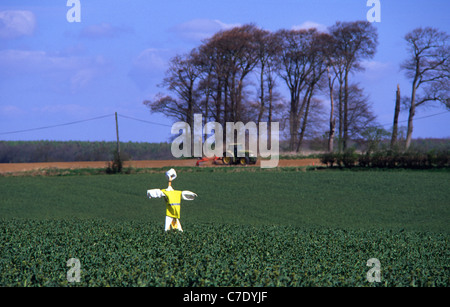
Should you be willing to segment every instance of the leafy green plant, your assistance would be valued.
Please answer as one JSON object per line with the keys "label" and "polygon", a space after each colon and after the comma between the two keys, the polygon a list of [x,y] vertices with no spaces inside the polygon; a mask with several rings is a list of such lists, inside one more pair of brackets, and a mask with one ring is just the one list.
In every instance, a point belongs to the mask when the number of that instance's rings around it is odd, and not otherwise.
{"label": "leafy green plant", "polygon": [[106,169],[106,173],[108,174],[112,174],[121,173],[123,168],[123,161],[120,155],[116,152],[115,151],[113,161],[112,161],[108,163],[108,167]]}
{"label": "leafy green plant", "polygon": [[330,152],[328,152],[321,155],[320,158],[321,163],[322,163],[330,167],[334,167],[333,166],[336,161],[336,158],[334,153]]}
{"label": "leafy green plant", "polygon": [[342,156],[342,162],[345,167],[349,168],[354,167],[358,159],[358,155],[355,153],[355,149],[353,148],[352,148],[345,151]]}
{"label": "leafy green plant", "polygon": [[[117,286],[186,287],[233,286],[449,286],[450,260],[448,217],[449,182],[447,172],[424,171],[366,172],[322,170],[306,172],[279,170],[250,172],[225,170],[216,173],[206,169],[193,168],[189,171],[180,171],[173,187],[195,191],[200,196],[194,201],[182,205],[182,221],[184,232],[163,232],[165,201],[146,199],[145,192],[148,188],[164,187],[167,183],[161,170],[157,173],[112,176],[0,177],[0,286]],[[367,260],[374,257],[381,261],[381,283],[369,283],[366,278]],[[77,257],[81,264],[81,281],[72,283],[67,280],[67,260]]]}
{"label": "leafy green plant", "polygon": [[[381,230],[350,230],[335,228],[302,228],[290,226],[261,225],[187,224],[189,231],[164,233],[158,224],[138,222],[114,222],[96,219],[82,220],[73,219],[37,221],[12,219],[0,222],[0,241],[2,245],[0,252],[0,286],[140,286],[163,287],[171,286],[192,287],[219,286],[245,287],[274,286],[448,286],[449,272],[446,268],[449,263],[448,236],[434,233],[396,232]],[[369,283],[365,277],[369,269],[366,265],[367,260],[375,256],[380,260],[382,272],[380,283]],[[67,261],[71,257],[80,261],[80,282],[69,282],[67,278]]]}

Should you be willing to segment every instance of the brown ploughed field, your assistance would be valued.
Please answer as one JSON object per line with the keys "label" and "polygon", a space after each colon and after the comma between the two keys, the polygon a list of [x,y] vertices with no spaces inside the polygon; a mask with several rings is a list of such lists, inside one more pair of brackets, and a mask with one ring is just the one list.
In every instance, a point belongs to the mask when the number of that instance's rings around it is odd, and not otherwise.
{"label": "brown ploughed field", "polygon": [[[95,169],[108,167],[108,161],[87,161],[85,162],[57,162],[35,163],[0,163],[0,173],[16,173],[36,170],[45,169],[80,169],[91,168]],[[124,167],[143,168],[156,168],[184,166],[184,167],[191,166],[196,166],[197,159],[181,159],[177,160],[156,160],[134,161],[124,161]],[[277,167],[293,167],[304,166],[321,165],[320,160],[318,159],[280,159]],[[209,166],[207,167],[215,166],[219,167],[224,166],[220,160],[215,165],[212,161],[200,162],[200,167]],[[248,167],[260,167],[260,160],[254,165],[249,165]]]}

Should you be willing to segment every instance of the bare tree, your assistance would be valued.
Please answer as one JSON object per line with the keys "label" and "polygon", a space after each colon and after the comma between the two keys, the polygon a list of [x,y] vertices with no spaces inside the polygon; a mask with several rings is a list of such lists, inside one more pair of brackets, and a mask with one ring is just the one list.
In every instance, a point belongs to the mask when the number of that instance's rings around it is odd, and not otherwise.
{"label": "bare tree", "polygon": [[[340,140],[344,139],[344,149],[348,139],[355,128],[352,121],[363,117],[351,117],[360,111],[364,113],[364,104],[354,104],[355,100],[352,95],[361,95],[359,88],[349,85],[349,74],[361,68],[360,59],[369,58],[375,53],[377,35],[371,24],[364,22],[338,23],[330,29],[330,34],[321,33],[315,29],[301,30],[282,30],[272,33],[261,29],[251,24],[237,27],[216,33],[188,54],[174,57],[171,61],[161,86],[167,90],[167,94],[160,93],[151,101],[143,101],[153,112],[158,112],[185,122],[193,126],[194,113],[201,113],[205,121],[213,120],[223,125],[227,122],[248,121],[260,122],[267,118],[270,124],[274,120],[281,120],[281,127],[288,121],[289,133],[289,150],[299,151],[305,136],[311,135],[311,131],[321,126],[322,117],[315,113],[323,111],[323,104],[316,96],[318,90],[326,86],[327,76],[331,104],[329,150],[333,149],[333,139],[335,128],[335,121],[339,120],[339,129]],[[287,104],[276,90],[276,77],[284,81],[290,93]],[[252,71],[258,75],[256,95],[250,76]],[[335,80],[339,83],[338,92],[334,88]],[[364,125],[357,121],[357,127]],[[335,108],[335,96],[338,104]]]}
{"label": "bare tree", "polygon": [[312,38],[317,29],[310,29],[308,30],[281,30],[276,33],[279,46],[281,46],[281,51],[279,55],[281,64],[280,77],[285,81],[290,93],[289,120],[289,149],[292,151],[296,150],[298,132],[300,127],[300,120],[307,102],[305,92],[308,86],[307,79],[313,70],[313,65],[311,65],[310,56]]}
{"label": "bare tree", "polygon": [[152,102],[148,101],[143,102],[150,107],[153,112],[158,112],[162,113],[167,112],[163,109],[159,109],[158,106],[165,105],[170,111],[172,103],[174,108],[180,109],[178,111],[172,110],[175,112],[171,116],[178,113],[178,118],[186,121],[189,125],[193,124],[193,117],[194,111],[199,108],[196,104],[197,98],[196,86],[195,84],[199,74],[199,72],[193,61],[194,51],[189,54],[182,56],[178,55],[171,59],[166,75],[162,83],[158,86],[165,88],[169,91],[175,94],[176,98],[166,98],[169,96],[158,95],[157,99]]}
{"label": "bare tree", "polygon": [[[207,53],[203,53],[198,48],[196,53],[195,51],[192,61],[198,70],[198,77],[197,90],[199,94],[199,101],[197,102],[199,106],[199,113],[200,111],[205,125],[212,117],[214,120],[214,109],[211,103],[213,100],[214,74],[214,65],[211,65],[212,62]],[[206,140],[207,135],[205,135]]]}
{"label": "bare tree", "polygon": [[[178,56],[178,55],[171,59],[168,70],[166,72],[166,76],[160,86],[175,94],[175,98],[169,95],[158,94],[153,101],[145,100],[143,103],[149,107],[152,113],[153,112],[161,113],[169,117],[172,117],[185,122],[191,127],[194,127],[194,113],[198,111],[199,107],[197,103],[198,99],[198,93],[196,89],[196,81],[199,75],[199,71],[193,60],[196,50],[194,49],[191,53],[183,56]],[[194,142],[193,137],[190,141]],[[193,143],[191,147],[193,149]]]}
{"label": "bare tree", "polygon": [[[369,97],[365,95],[363,89],[357,84],[350,84],[349,88],[348,103],[348,110],[347,117],[349,121],[348,130],[348,136],[354,139],[363,138],[363,134],[362,133],[370,127],[376,126],[375,122],[376,118],[374,114],[371,106],[369,102]],[[338,110],[336,110],[335,117],[339,119],[341,115]]]}
{"label": "bare tree", "polygon": [[334,110],[335,108],[333,90],[334,92],[334,83],[338,75],[336,74],[335,73],[334,77],[331,75],[329,67],[327,67],[328,88],[329,92],[330,100],[330,110],[329,125],[328,146],[328,152],[333,152],[334,148],[335,126],[336,123],[334,115]]}
{"label": "bare tree", "polygon": [[196,63],[201,69],[199,87],[204,94],[205,120],[210,118],[217,122],[221,123],[225,123],[224,106],[224,101],[226,105],[226,92],[228,80],[227,75],[227,68],[225,56],[222,53],[221,48],[210,39],[209,39],[200,46],[196,59]]}
{"label": "bare tree", "polygon": [[150,111],[154,113],[161,113],[168,117],[170,117],[180,121],[187,121],[186,113],[187,114],[186,110],[185,103],[181,101],[176,99],[169,95],[165,95],[161,93],[157,93],[152,100],[144,100],[143,104],[150,108]]}
{"label": "bare tree", "polygon": [[[341,103],[343,99],[344,71],[344,58],[338,53],[336,38],[330,35],[329,35],[326,42],[325,55],[327,59],[327,87],[327,94],[329,95],[330,103],[329,129],[328,136],[328,152],[333,152],[334,148],[334,141],[336,129],[336,121],[335,110],[340,110],[338,114],[343,114],[342,105]],[[342,130],[342,116],[339,116],[339,140],[338,145],[341,151]],[[337,79],[338,83],[338,96],[335,95],[334,85]],[[337,96],[338,109],[336,109],[335,98]]]}
{"label": "bare tree", "polygon": [[[409,105],[409,112],[406,144],[405,146],[407,150],[411,144],[413,128],[413,119],[415,115],[416,108],[431,101],[438,101],[450,108],[450,85],[449,81],[450,77],[450,51],[449,40],[450,36],[445,32],[429,27],[424,28],[417,28],[405,35],[405,39],[407,43],[407,49],[409,53],[409,58],[401,64],[401,68],[405,71],[407,77],[412,80],[412,84],[411,95]],[[418,92],[419,88],[423,88],[421,92]]]}
{"label": "bare tree", "polygon": [[349,129],[350,121],[348,116],[349,86],[349,74],[357,70],[363,70],[360,64],[360,60],[372,58],[374,56],[378,42],[378,35],[375,27],[369,21],[357,21],[353,22],[338,22],[329,28],[330,33],[334,39],[334,51],[338,60],[333,61],[333,65],[340,65],[334,69],[342,78],[337,79],[340,83],[339,100],[339,109],[341,114],[340,119],[339,131],[342,136],[342,149],[345,150],[349,139]]}
{"label": "bare tree", "polygon": [[220,77],[220,85],[223,85],[220,90],[223,94],[224,116],[224,122],[231,121],[235,122],[240,121],[243,114],[242,105],[245,83],[245,79],[256,65],[258,61],[256,48],[254,42],[255,32],[262,31],[253,25],[245,25],[233,28],[229,30],[218,32],[206,42],[206,49],[212,50],[215,55],[218,76]]}
{"label": "bare tree", "polygon": [[[306,128],[308,123],[310,112],[315,109],[310,109],[311,105],[311,101],[315,94],[323,75],[327,70],[328,61],[327,56],[327,52],[329,40],[329,34],[323,33],[315,32],[311,40],[311,44],[309,52],[309,58],[312,69],[310,74],[307,79],[307,89],[305,93],[305,105],[301,120],[302,122],[296,151],[299,152],[305,135]],[[315,104],[317,107],[318,103]]]}
{"label": "bare tree", "polygon": [[258,37],[262,35],[263,31],[252,24],[248,24],[223,31],[219,31],[210,38],[204,41],[202,45],[198,48],[199,52],[198,64],[202,69],[200,85],[203,91],[209,95],[204,97],[209,105],[210,97],[214,103],[208,110],[215,121],[224,124],[229,121],[244,121],[246,113],[245,108],[247,78],[250,72],[254,69],[258,62],[258,53],[256,41]]}
{"label": "bare tree", "polygon": [[277,56],[280,51],[280,47],[277,42],[275,35],[271,32],[263,30],[255,32],[254,38],[258,61],[257,69],[259,85],[258,94],[259,109],[257,119],[257,123],[261,122],[264,114],[268,111],[269,127],[271,120],[271,116],[273,105],[273,91],[276,84],[275,80],[277,71],[279,66]]}

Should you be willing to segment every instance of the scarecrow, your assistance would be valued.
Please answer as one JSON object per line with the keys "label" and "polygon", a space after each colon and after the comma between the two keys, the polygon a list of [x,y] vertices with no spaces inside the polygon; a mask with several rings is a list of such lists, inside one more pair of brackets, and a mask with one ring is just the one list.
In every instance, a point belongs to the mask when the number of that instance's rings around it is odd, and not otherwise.
{"label": "scarecrow", "polygon": [[180,221],[180,207],[181,199],[186,200],[194,200],[198,195],[190,191],[186,191],[174,190],[172,186],[172,182],[177,176],[175,169],[171,169],[165,173],[168,180],[168,187],[165,189],[151,189],[147,190],[147,195],[149,199],[155,198],[159,198],[164,197],[166,202],[166,210],[165,227],[165,231],[172,229],[176,229],[183,232]]}

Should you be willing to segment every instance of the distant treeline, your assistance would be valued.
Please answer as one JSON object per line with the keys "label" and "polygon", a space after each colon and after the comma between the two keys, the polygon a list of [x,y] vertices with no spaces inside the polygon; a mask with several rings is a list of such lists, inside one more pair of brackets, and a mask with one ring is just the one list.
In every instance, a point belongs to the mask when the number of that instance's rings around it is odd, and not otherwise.
{"label": "distant treeline", "polygon": [[[0,141],[0,163],[22,163],[45,162],[99,161],[112,161],[117,148],[116,142],[61,141]],[[125,143],[120,143],[121,160],[160,160],[173,159],[171,152],[171,143],[154,143],[129,142]],[[450,152],[450,138],[437,139],[428,138],[426,139],[417,139],[413,140],[410,151],[419,153],[440,152]],[[326,139],[315,138],[304,143],[306,148],[311,153],[322,153],[327,151]],[[367,151],[367,144],[361,144],[354,142],[352,146],[353,149],[363,153]],[[280,141],[280,154],[289,153],[287,141]],[[389,145],[382,143],[376,146],[381,150]]]}
{"label": "distant treeline", "polygon": [[[117,142],[99,142],[77,141],[0,141],[0,163],[21,163],[44,162],[62,162],[85,161],[111,161],[117,148]],[[172,144],[168,143],[146,143],[129,142],[125,143],[120,143],[121,158],[124,160],[161,160],[173,158],[170,149]]]}

